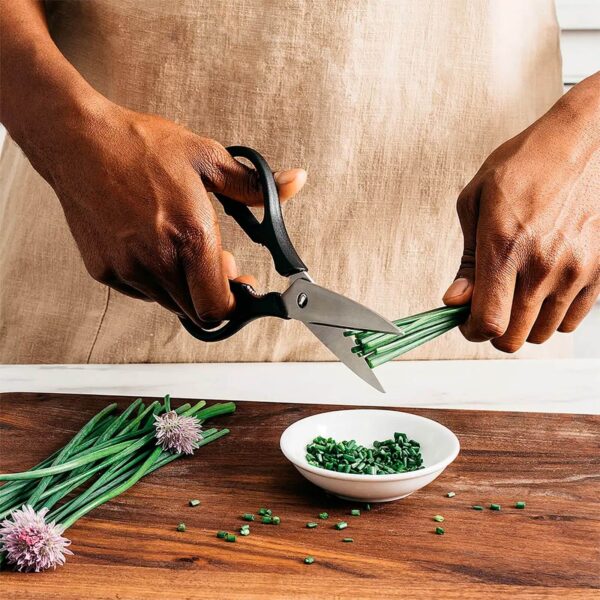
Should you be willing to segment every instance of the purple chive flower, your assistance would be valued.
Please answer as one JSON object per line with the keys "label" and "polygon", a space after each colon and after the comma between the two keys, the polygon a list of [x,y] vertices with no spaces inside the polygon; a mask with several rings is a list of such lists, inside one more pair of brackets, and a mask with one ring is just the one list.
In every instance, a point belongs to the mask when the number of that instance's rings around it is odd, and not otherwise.
{"label": "purple chive flower", "polygon": [[157,445],[161,446],[163,450],[178,453],[193,454],[194,450],[198,447],[198,443],[202,438],[200,421],[195,417],[183,416],[178,414],[173,410],[159,416],[154,415],[156,421],[154,425],[156,432]]}
{"label": "purple chive flower", "polygon": [[67,547],[71,544],[70,540],[61,536],[65,529],[54,522],[47,523],[45,519],[48,509],[44,508],[37,512],[29,505],[25,505],[20,509],[14,510],[10,515],[11,519],[4,519],[1,524],[0,531],[0,550],[7,552],[7,562],[16,565],[19,571],[33,571],[37,572],[66,563],[65,554],[73,554]]}

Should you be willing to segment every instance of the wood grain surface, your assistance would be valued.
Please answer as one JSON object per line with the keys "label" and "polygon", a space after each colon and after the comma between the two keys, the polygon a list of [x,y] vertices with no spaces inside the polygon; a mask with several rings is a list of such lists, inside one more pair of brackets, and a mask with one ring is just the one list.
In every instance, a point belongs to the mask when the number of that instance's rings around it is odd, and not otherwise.
{"label": "wood grain surface", "polygon": [[[82,599],[209,598],[240,599],[263,598],[309,599],[322,598],[487,598],[598,597],[600,585],[600,418],[591,416],[435,410],[409,410],[441,422],[457,433],[463,447],[457,460],[431,485],[402,501],[377,505],[357,518],[348,513],[356,505],[327,496],[304,480],[279,452],[278,441],[282,430],[294,421],[329,407],[241,402],[236,414],[219,419],[219,425],[230,427],[232,434],[200,450],[194,457],[178,460],[141,481],[131,490],[83,518],[68,531],[74,554],[61,569],[38,574],[0,573],[0,586],[4,598]],[[104,397],[32,394],[0,395],[0,472],[23,471],[65,443],[84,422],[114,398]],[[240,514],[268,506],[283,520],[279,526],[251,524],[251,535],[229,544],[215,537],[216,530],[235,531],[241,525]],[[310,531],[304,526],[322,511],[330,512],[331,518]],[[446,535],[436,536],[433,515],[443,514]],[[350,526],[340,533],[332,528],[337,519],[347,520]],[[513,509],[516,500],[526,500],[526,510]],[[499,513],[487,508],[492,501],[503,505]],[[189,498],[201,499],[200,507],[187,506]],[[176,532],[178,522],[185,521],[188,531]],[[304,556],[314,555],[315,564],[303,564]],[[471,510],[473,503],[487,506],[483,512]],[[354,538],[353,545],[340,541],[348,535]],[[122,407],[133,399],[119,398]],[[454,498],[445,497],[447,491],[457,492]]]}

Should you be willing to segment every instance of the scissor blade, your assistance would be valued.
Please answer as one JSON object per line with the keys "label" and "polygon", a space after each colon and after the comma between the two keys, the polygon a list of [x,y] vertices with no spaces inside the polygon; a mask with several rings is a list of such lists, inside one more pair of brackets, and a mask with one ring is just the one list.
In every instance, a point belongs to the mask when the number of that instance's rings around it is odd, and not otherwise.
{"label": "scissor blade", "polygon": [[290,287],[281,295],[289,317],[302,321],[307,324],[326,325],[330,327],[371,331],[402,335],[401,331],[394,324],[370,309],[340,294],[331,291],[314,283],[307,278],[301,277],[294,280]]}
{"label": "scissor blade", "polygon": [[374,373],[367,364],[364,358],[350,351],[354,344],[351,337],[343,336],[343,330],[316,324],[306,323],[307,328],[344,364],[364,381],[379,391],[385,393],[384,389]]}

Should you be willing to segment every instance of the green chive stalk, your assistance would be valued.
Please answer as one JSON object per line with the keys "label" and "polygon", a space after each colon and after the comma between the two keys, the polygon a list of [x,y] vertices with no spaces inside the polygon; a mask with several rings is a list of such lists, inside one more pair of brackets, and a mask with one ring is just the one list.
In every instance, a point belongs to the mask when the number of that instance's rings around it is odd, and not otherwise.
{"label": "green chive stalk", "polygon": [[[7,481],[0,489],[0,518],[4,518],[17,508],[27,504],[38,510],[45,508],[51,509],[66,496],[96,476],[95,480],[76,496],[50,513],[49,517],[67,527],[92,510],[124,492],[146,475],[178,458],[182,455],[163,450],[157,443],[154,433],[154,416],[171,411],[170,396],[165,396],[164,403],[154,402],[146,407],[140,399],[136,400],[118,416],[109,415],[117,406],[112,404],[96,415],[61,449],[28,471],[0,475],[0,481]],[[209,419],[234,412],[235,404],[231,402],[218,404],[205,408],[206,402],[202,401],[194,405],[184,404],[174,411],[181,416],[194,416],[201,423]],[[213,428],[205,430],[196,445],[200,447],[212,442],[229,433],[228,429],[218,430]],[[0,567],[5,559],[4,555],[0,553]]]}
{"label": "green chive stalk", "polygon": [[469,305],[455,307],[441,307],[393,321],[395,325],[402,331],[402,335],[398,335],[364,331],[346,331],[345,335],[352,336],[356,344],[351,351],[362,356],[370,367],[374,368],[398,357],[451,330],[465,322],[468,316],[470,309]]}

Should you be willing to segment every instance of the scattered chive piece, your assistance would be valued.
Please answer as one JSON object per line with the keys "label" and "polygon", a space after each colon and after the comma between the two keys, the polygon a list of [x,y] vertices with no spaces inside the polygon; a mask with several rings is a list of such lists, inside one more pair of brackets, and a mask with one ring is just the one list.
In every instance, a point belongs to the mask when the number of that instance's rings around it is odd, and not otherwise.
{"label": "scattered chive piece", "polygon": [[313,522],[309,522],[307,523],[306,524],[306,528],[313,529],[311,528],[315,528],[319,525],[317,523]]}
{"label": "scattered chive piece", "polygon": [[227,534],[225,538],[226,541],[229,542],[236,542],[236,535],[232,534]]}
{"label": "scattered chive piece", "polygon": [[228,533],[225,531],[218,531],[216,535],[217,538],[223,539],[227,537]]}
{"label": "scattered chive piece", "polygon": [[484,509],[484,507],[480,505],[474,505],[473,504],[472,509],[479,511],[485,510]]}
{"label": "scattered chive piece", "polygon": [[314,557],[310,556],[306,556],[304,559],[304,563],[307,564],[313,564],[315,561]]}
{"label": "scattered chive piece", "polygon": [[177,529],[178,532],[182,532],[186,531],[186,526],[183,522],[178,524],[176,529]]}
{"label": "scattered chive piece", "polygon": [[265,524],[272,524],[272,518],[273,517],[266,515],[262,517],[262,523]]}
{"label": "scattered chive piece", "polygon": [[258,515],[263,516],[268,514],[267,511],[267,509],[263,508],[259,508],[257,512]]}
{"label": "scattered chive piece", "polygon": [[189,500],[189,506],[194,507],[199,505],[200,504],[200,500],[196,499],[191,499],[193,500]]}
{"label": "scattered chive piece", "polygon": [[526,507],[526,503],[523,501],[519,501],[515,503],[515,508],[519,509],[523,509]]}
{"label": "scattered chive piece", "polygon": [[323,512],[319,514],[319,518],[324,520],[329,518],[329,516],[327,512]]}
{"label": "scattered chive piece", "polygon": [[240,528],[240,535],[245,536],[249,535],[250,534],[250,530],[248,525],[245,525]]}
{"label": "scattered chive piece", "polygon": [[335,529],[339,530],[343,530],[344,529],[348,526],[347,522],[343,521],[339,521],[335,526]]}
{"label": "scattered chive piece", "polygon": [[438,522],[442,522],[444,521],[444,517],[441,515],[435,515],[433,518],[434,521]]}
{"label": "scattered chive piece", "polygon": [[451,498],[455,496],[456,495],[455,492],[449,492],[445,495],[449,498]]}
{"label": "scattered chive piece", "polygon": [[361,512],[359,509],[352,509],[351,512],[351,516],[360,516]]}
{"label": "scattered chive piece", "polygon": [[369,511],[371,510],[371,506],[368,502],[366,505],[365,503],[365,510]]}
{"label": "scattered chive piece", "polygon": [[342,539],[342,542],[349,543],[353,543],[353,538],[347,537]]}
{"label": "scattered chive piece", "polygon": [[435,529],[435,533],[438,535],[442,535],[446,532],[445,531],[442,527],[436,527]]}
{"label": "scattered chive piece", "polygon": [[272,519],[272,524],[277,525],[279,525],[281,521],[280,517],[278,516],[273,516]]}
{"label": "scattered chive piece", "polygon": [[495,504],[493,503],[491,504],[490,505],[490,509],[495,511],[499,511],[501,510],[501,506],[499,504]]}
{"label": "scattered chive piece", "polygon": [[249,513],[246,513],[242,515],[242,519],[246,521],[253,521],[255,520],[255,516],[254,515]]}

